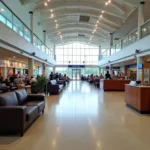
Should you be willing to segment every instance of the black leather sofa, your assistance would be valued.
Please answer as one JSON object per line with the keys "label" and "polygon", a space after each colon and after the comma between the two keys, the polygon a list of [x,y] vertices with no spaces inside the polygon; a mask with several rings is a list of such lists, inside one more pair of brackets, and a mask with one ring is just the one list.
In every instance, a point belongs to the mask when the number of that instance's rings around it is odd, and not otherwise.
{"label": "black leather sofa", "polygon": [[11,133],[20,132],[21,134],[22,137],[25,131],[34,121],[41,113],[44,113],[45,103],[45,96],[41,95],[27,95],[26,91],[23,89],[21,90],[19,90],[12,92],[5,93],[0,95],[0,120],[1,118],[0,125],[0,134],[9,133]]}

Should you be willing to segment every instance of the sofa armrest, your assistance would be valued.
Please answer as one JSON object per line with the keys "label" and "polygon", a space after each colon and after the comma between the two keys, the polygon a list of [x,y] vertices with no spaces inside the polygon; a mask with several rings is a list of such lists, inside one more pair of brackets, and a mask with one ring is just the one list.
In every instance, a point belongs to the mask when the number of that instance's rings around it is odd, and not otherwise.
{"label": "sofa armrest", "polygon": [[27,101],[45,101],[45,96],[43,95],[38,94],[34,95],[30,94],[32,95],[27,95]]}
{"label": "sofa armrest", "polygon": [[0,132],[8,132],[15,131],[22,132],[24,131],[24,127],[26,115],[26,108],[28,107],[24,106],[6,106],[4,107],[0,107],[0,116],[1,120],[0,125]]}

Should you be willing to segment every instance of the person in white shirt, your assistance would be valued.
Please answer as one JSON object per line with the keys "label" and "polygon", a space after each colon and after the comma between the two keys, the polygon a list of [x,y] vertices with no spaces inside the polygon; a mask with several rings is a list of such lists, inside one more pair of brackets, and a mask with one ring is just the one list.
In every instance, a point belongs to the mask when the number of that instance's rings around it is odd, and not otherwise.
{"label": "person in white shirt", "polygon": [[30,84],[33,83],[37,82],[37,81],[32,75],[31,77]]}

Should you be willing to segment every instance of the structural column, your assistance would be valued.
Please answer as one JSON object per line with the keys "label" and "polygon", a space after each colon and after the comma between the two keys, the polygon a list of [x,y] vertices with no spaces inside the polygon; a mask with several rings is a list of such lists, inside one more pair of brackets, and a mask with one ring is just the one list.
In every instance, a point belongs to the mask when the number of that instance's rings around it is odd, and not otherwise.
{"label": "structural column", "polygon": [[33,66],[34,68],[34,59],[32,58],[28,58],[28,75],[29,77],[33,76],[34,71]]}
{"label": "structural column", "polygon": [[46,30],[44,30],[43,33],[43,41],[45,48],[45,54],[46,52]]}
{"label": "structural column", "polygon": [[142,39],[141,38],[141,27],[144,23],[144,6],[145,2],[143,1],[139,3],[141,4],[140,5],[138,11],[138,40]]}
{"label": "structural column", "polygon": [[45,78],[46,76],[46,64],[43,63],[42,66],[42,74]]}
{"label": "structural column", "polygon": [[57,68],[53,67],[53,73],[56,73],[56,69]]}
{"label": "structural column", "polygon": [[99,46],[99,61],[100,61],[102,57],[101,46]]}
{"label": "structural column", "polygon": [[4,79],[7,79],[7,67],[5,65],[4,70]]}
{"label": "structural column", "polygon": [[138,64],[143,64],[143,62],[144,62],[142,57],[137,57],[137,82],[138,80],[142,81],[142,70],[138,68]]}
{"label": "structural column", "polygon": [[33,21],[34,23],[33,18],[33,12],[31,11],[29,12],[30,16],[30,23],[31,35],[31,42],[33,45],[33,37],[34,33],[33,28]]}
{"label": "structural column", "polygon": [[54,60],[56,60],[56,52],[55,48],[56,48],[54,44],[54,51],[53,52],[54,56]]}
{"label": "structural column", "polygon": [[111,63],[109,66],[109,72],[112,77],[113,71],[113,67]]}
{"label": "structural column", "polygon": [[110,33],[110,51],[109,55],[111,55],[111,51],[113,44],[113,33]]}

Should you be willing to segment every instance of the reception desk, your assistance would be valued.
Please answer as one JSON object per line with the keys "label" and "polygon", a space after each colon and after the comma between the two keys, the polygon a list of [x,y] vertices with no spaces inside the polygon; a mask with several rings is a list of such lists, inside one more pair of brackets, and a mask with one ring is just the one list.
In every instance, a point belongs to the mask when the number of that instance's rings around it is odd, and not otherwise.
{"label": "reception desk", "polygon": [[100,82],[100,88],[105,91],[125,91],[125,84],[129,84],[130,82],[130,80],[107,80],[101,79]]}
{"label": "reception desk", "polygon": [[138,112],[142,114],[145,114],[150,113],[150,86],[135,86],[125,85],[125,99],[126,105]]}

